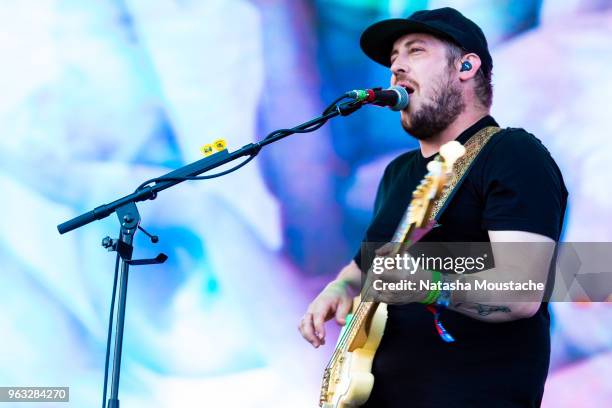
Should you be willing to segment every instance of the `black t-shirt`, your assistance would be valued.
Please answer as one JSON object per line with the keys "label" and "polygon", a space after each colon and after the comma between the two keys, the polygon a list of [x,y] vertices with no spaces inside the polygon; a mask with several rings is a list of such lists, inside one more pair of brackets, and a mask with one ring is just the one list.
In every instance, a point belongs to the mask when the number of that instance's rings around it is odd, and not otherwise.
{"label": "black t-shirt", "polygon": [[[376,382],[367,407],[417,407],[537,407],[540,403],[548,369],[550,349],[549,320],[547,306],[543,305],[533,317],[505,323],[486,323],[450,310],[444,310],[441,315],[444,325],[457,341],[450,343],[443,342],[435,331],[432,314],[421,304],[388,306],[388,319],[384,337],[375,357],[373,368]],[[440,225],[426,235],[423,241],[452,242],[489,242],[488,230],[518,230],[541,234],[556,240],[560,237],[567,198],[567,192],[559,169],[547,150],[538,139],[524,130],[509,128],[497,134],[486,144],[461,185],[438,221]],[[388,165],[378,189],[373,218],[364,238],[365,242],[389,242],[411,198],[411,193],[426,173],[426,165],[434,157],[424,158],[419,149],[400,155]],[[498,126],[493,117],[485,116],[455,139],[463,143],[485,126]],[[359,251],[354,259],[360,266],[361,256]]]}

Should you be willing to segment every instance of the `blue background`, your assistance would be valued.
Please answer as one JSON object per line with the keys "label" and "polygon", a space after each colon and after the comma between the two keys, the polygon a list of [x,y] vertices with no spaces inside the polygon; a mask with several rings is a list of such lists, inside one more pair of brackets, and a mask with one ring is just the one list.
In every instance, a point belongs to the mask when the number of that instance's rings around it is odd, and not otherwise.
{"label": "blue background", "polygon": [[[571,196],[564,237],[565,241],[610,241],[612,200],[608,177],[612,146],[609,129],[612,52],[612,2],[591,0],[551,1],[446,1],[130,0],[19,0],[0,3],[0,193],[0,385],[71,386],[71,407],[95,406],[100,399],[114,257],[99,245],[101,238],[118,233],[113,216],[60,237],[55,225],[133,190],[142,181],[201,158],[200,146],[225,137],[231,151],[261,138],[273,129],[295,125],[316,116],[328,102],[349,89],[388,85],[389,71],[368,60],[358,49],[358,36],[367,25],[382,18],[405,16],[418,9],[452,5],[477,22],[488,36],[494,60],[494,117],[504,126],[524,127],[543,141],[562,169]],[[136,240],[138,258],[165,252],[171,257],[163,266],[133,268],[130,279],[120,396],[123,407],[227,406],[236,407],[312,407],[317,403],[320,375],[334,344],[315,350],[303,341],[295,329],[309,301],[353,254],[368,223],[378,179],[389,160],[417,144],[401,130],[398,115],[379,108],[366,108],[348,118],[337,119],[315,133],[295,136],[265,149],[255,161],[234,174],[211,181],[185,183],[140,206],[144,227],[162,238],[155,248],[141,233]],[[544,407],[608,406],[612,401],[612,308],[606,303],[553,304],[553,351]]]}

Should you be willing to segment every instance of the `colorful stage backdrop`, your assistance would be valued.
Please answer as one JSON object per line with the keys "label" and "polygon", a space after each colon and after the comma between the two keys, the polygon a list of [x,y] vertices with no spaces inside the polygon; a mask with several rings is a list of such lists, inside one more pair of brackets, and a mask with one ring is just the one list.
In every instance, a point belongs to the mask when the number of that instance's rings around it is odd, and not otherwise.
{"label": "colorful stage backdrop", "polygon": [[[200,158],[199,146],[218,138],[226,138],[232,151],[276,128],[293,126],[317,115],[327,103],[348,89],[387,85],[390,74],[361,55],[357,42],[363,27],[378,19],[408,15],[416,9],[452,5],[480,23],[489,38],[494,59],[494,116],[502,125],[524,127],[543,140],[562,168],[571,196],[564,237],[565,241],[612,241],[612,194],[608,186],[612,151],[609,120],[612,91],[612,6],[608,0],[537,1],[266,0],[19,0],[0,3],[0,133],[0,386],[70,386],[71,407],[92,407],[100,403],[106,332],[115,256],[99,246],[104,235],[117,236],[118,221],[111,217],[60,237],[56,224],[131,191],[142,181]],[[320,374],[333,344],[314,350],[299,337],[296,325],[310,300],[352,255],[368,222],[377,182],[387,161],[417,144],[401,130],[397,114],[373,106],[330,124],[313,134],[295,136],[264,150],[254,162],[234,174],[216,180],[186,183],[140,205],[144,227],[162,238],[155,247],[142,234],[137,237],[137,257],[150,257],[163,250],[171,259],[163,266],[133,268],[130,279],[120,400],[124,407],[313,407],[317,403]],[[612,307],[608,304],[553,304],[553,357],[545,397],[545,407],[600,407],[612,405]]]}

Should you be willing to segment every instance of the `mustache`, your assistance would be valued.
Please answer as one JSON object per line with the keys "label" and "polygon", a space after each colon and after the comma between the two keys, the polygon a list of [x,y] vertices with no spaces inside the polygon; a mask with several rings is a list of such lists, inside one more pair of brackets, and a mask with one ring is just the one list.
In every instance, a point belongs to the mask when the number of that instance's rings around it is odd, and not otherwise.
{"label": "mustache", "polygon": [[406,76],[396,76],[395,83],[395,85],[410,85],[413,89],[417,86],[420,85],[415,81],[411,79]]}

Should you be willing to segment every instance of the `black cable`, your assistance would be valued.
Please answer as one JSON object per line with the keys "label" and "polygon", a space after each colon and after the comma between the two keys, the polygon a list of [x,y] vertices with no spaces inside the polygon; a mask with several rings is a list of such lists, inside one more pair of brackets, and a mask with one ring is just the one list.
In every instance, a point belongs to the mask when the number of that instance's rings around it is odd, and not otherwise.
{"label": "black cable", "polygon": [[[249,163],[259,152],[259,148],[256,151],[249,156],[246,160],[235,166],[225,171],[206,176],[195,176],[173,177],[161,177],[148,180],[141,184],[136,190],[137,192],[151,183],[156,183],[170,181],[202,180],[211,179],[225,175],[235,171]],[[321,122],[302,129],[296,127],[288,129],[277,129],[267,135],[263,140],[267,140],[275,136],[285,133],[289,134],[298,133],[307,133],[315,131],[322,127],[328,120],[325,120]],[[335,109],[337,109],[337,103],[344,99],[351,99],[345,95],[342,95],[334,100],[329,106],[327,106],[322,115],[326,115]]]}
{"label": "black cable", "polygon": [[103,393],[103,401],[102,408],[106,408],[107,385],[108,381],[108,371],[109,365],[110,349],[112,334],[112,326],[114,314],[114,308],[118,278],[119,265],[120,259],[120,254],[117,252],[115,267],[114,278],[112,293],[112,297],[110,309],[108,331],[106,351],[105,364],[104,378]]}
{"label": "black cable", "polygon": [[337,98],[329,105],[326,108],[323,112],[323,116],[324,115],[328,113],[335,108],[336,108],[337,103],[344,99],[353,99],[348,97],[347,98],[346,94]]}
{"label": "black cable", "polygon": [[169,181],[175,181],[198,180],[203,180],[210,179],[222,176],[230,173],[239,169],[244,166],[252,160],[257,154],[253,154],[245,160],[237,165],[225,171],[205,176],[194,176],[172,177],[163,177],[155,178],[148,180],[140,185],[136,190],[137,192],[149,184],[155,182],[155,183]]}
{"label": "black cable", "polygon": [[302,133],[309,133],[314,131],[318,129],[324,125],[327,121],[328,120],[326,120],[307,128],[303,129],[292,128],[290,129],[279,129],[272,132],[265,137],[264,140],[267,140],[277,135],[287,133],[285,134]]}
{"label": "black cable", "polygon": [[[328,122],[326,120],[307,128],[302,129],[298,129],[297,127],[289,129],[279,129],[272,132],[265,137],[264,140],[267,140],[272,137],[282,133],[308,133],[317,130]],[[326,107],[322,114],[322,116],[326,115],[333,110],[337,108],[337,103],[344,99],[350,99],[346,95],[342,95],[334,100],[331,104]]]}

